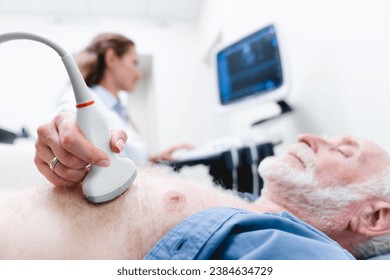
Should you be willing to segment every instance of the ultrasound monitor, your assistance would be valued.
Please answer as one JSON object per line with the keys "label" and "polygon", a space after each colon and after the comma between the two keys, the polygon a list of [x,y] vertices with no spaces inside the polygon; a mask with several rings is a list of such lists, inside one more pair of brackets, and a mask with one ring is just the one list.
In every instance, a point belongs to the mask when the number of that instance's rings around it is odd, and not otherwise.
{"label": "ultrasound monitor", "polygon": [[288,94],[288,85],[287,76],[284,68],[280,44],[277,36],[276,27],[273,25],[269,25],[225,47],[217,53],[217,67],[219,91],[219,99],[222,108],[238,107],[252,105],[261,102],[282,100]]}

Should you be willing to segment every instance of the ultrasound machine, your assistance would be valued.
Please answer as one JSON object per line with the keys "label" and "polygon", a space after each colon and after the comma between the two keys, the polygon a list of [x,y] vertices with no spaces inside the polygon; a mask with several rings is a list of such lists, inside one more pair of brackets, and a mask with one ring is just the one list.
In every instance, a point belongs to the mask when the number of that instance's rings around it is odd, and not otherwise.
{"label": "ultrasound machine", "polygon": [[[287,113],[292,112],[291,108],[284,99],[288,93],[289,87],[288,76],[284,66],[284,60],[275,24],[270,24],[235,42],[224,47],[217,53],[216,58],[219,92],[220,109],[225,110],[240,108],[258,103],[271,102],[276,102],[280,109],[280,114],[254,122],[251,126],[257,126],[275,119]],[[260,162],[266,157],[274,154],[274,147],[281,141],[277,139],[242,139],[233,137],[219,139],[191,151],[180,157],[180,160],[167,163],[175,169],[179,171],[182,167],[202,164],[209,167],[209,173],[212,177],[214,182],[228,189],[233,189],[243,193],[249,193],[260,196],[262,185],[262,180],[258,174],[257,169]]]}

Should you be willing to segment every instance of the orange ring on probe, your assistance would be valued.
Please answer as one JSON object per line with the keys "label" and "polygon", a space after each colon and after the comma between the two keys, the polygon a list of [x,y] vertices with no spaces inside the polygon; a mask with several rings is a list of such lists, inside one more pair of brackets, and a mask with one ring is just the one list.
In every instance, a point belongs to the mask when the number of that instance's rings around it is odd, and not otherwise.
{"label": "orange ring on probe", "polygon": [[76,107],[79,108],[83,108],[91,105],[95,103],[95,101],[93,100],[89,101],[84,103],[76,104]]}

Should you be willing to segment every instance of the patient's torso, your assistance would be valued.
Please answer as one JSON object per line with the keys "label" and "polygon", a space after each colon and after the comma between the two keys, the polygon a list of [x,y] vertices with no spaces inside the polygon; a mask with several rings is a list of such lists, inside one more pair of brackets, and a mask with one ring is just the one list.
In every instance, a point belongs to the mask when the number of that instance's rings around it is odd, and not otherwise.
{"label": "patient's torso", "polygon": [[126,193],[112,202],[100,205],[94,205],[87,202],[82,196],[80,189],[55,190],[49,187],[43,187],[20,194],[16,194],[5,203],[0,204],[0,257],[4,258],[75,259],[142,259],[156,243],[173,227],[192,214],[211,207],[222,206],[243,208],[251,210],[252,205],[234,196],[211,187],[203,187],[183,181],[175,176],[168,175],[152,168],[140,172],[136,180]]}

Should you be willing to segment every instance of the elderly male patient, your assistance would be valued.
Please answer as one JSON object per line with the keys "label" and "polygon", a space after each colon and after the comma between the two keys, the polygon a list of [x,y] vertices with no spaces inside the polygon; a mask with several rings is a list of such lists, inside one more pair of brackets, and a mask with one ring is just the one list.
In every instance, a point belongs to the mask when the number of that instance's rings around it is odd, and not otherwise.
{"label": "elderly male patient", "polygon": [[[367,140],[348,137],[324,139],[310,135],[301,135],[284,156],[268,157],[261,163],[259,170],[264,180],[264,187],[260,198],[253,202],[248,202],[228,191],[185,181],[177,175],[169,174],[156,167],[139,168],[139,175],[128,191],[112,202],[99,205],[90,204],[81,196],[80,183],[88,171],[85,167],[88,163],[107,165],[107,156],[84,139],[74,122],[74,118],[65,114],[57,116],[51,123],[39,128],[35,162],[38,168],[56,187],[42,187],[22,192],[1,194],[0,215],[0,257],[8,259],[80,259],[241,259],[351,259],[349,252],[359,259],[389,251],[390,215],[390,156],[381,148]],[[119,131],[112,134],[111,145],[113,150],[119,151],[127,137]],[[60,160],[55,168],[49,169],[49,163],[55,155]]]}

